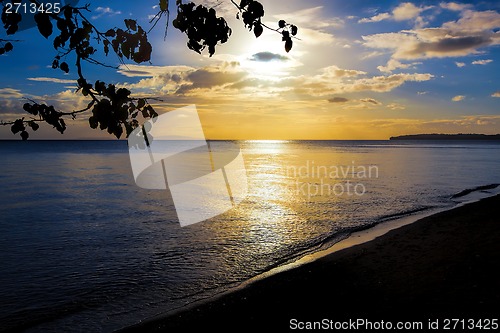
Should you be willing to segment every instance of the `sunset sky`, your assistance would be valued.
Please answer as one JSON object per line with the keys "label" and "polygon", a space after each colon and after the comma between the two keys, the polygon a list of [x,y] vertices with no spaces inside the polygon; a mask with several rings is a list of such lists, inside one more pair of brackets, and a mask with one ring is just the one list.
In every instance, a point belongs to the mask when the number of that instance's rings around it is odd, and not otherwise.
{"label": "sunset sky", "polygon": [[[283,19],[298,26],[299,32],[291,52],[286,54],[280,34],[266,30],[258,40],[235,17],[237,11],[230,1],[198,0],[198,3],[217,5],[218,14],[225,17],[233,31],[229,42],[217,48],[214,57],[202,56],[186,48],[187,37],[171,26],[164,41],[164,19],[150,34],[153,51],[151,64],[120,66],[119,70],[92,65],[85,65],[86,76],[92,83],[97,79],[129,88],[136,96],[161,98],[164,102],[153,103],[159,113],[192,104],[196,104],[207,137],[213,139],[386,139],[393,135],[423,133],[500,133],[500,1],[449,2],[421,1],[311,0],[261,1],[265,8],[264,23],[277,28],[277,20]],[[51,40],[46,41],[35,28],[17,33],[14,37],[23,41],[14,45],[14,50],[0,57],[0,120],[12,119],[22,112],[23,97],[54,104],[59,110],[68,111],[85,106],[89,101],[75,92],[75,71],[65,74],[50,67],[55,54]],[[92,1],[87,17],[103,32],[114,26],[123,27],[125,18],[135,18],[147,31],[150,26],[149,20],[157,12],[154,1]],[[88,127],[87,116],[80,116],[63,136],[46,126],[30,138],[112,138],[106,134]],[[104,56],[100,47],[98,59],[114,66],[120,63],[115,55]],[[8,127],[1,127],[0,138],[15,138]],[[175,7],[171,5],[171,19],[175,17]],[[68,56],[68,63],[74,63],[74,59]],[[6,38],[3,28],[0,38]]]}

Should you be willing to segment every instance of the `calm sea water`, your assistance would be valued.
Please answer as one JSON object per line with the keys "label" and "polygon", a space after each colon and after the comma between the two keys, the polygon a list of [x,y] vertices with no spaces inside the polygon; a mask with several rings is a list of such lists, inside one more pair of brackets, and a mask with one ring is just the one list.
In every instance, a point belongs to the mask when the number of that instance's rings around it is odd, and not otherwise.
{"label": "calm sea water", "polygon": [[46,141],[12,142],[2,141],[0,145],[0,330],[109,332],[225,290],[261,273],[340,240],[354,230],[409,213],[453,205],[452,195],[467,189],[500,182],[500,144],[488,142],[292,141],[239,141],[247,170],[249,189],[248,197],[235,208],[210,220],[183,228],[179,225],[172,201],[167,192],[141,189],[134,184],[126,141]]}

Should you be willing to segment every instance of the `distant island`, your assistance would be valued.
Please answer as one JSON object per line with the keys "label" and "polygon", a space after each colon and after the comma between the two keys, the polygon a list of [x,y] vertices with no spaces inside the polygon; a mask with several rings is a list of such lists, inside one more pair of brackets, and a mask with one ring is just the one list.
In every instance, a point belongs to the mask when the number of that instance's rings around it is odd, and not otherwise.
{"label": "distant island", "polygon": [[417,134],[415,135],[404,135],[400,136],[390,137],[390,140],[500,140],[500,134],[491,135],[479,134]]}

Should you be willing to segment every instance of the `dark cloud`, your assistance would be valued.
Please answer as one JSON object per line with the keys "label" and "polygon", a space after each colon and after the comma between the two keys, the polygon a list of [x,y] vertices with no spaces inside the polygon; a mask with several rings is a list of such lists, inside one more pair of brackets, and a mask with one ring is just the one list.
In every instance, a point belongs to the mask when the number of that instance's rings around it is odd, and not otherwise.
{"label": "dark cloud", "polygon": [[331,103],[344,103],[348,101],[348,99],[343,97],[334,97],[327,100]]}
{"label": "dark cloud", "polygon": [[411,55],[417,55],[430,53],[437,54],[445,54],[449,53],[453,54],[457,52],[475,49],[479,47],[488,45],[493,42],[490,37],[485,35],[479,35],[477,36],[470,36],[460,37],[444,38],[436,42],[422,42],[416,45],[416,46],[413,50],[409,50],[407,53]]}
{"label": "dark cloud", "polygon": [[380,102],[374,99],[370,98],[365,98],[367,99],[361,99],[360,101],[367,103],[370,103],[376,105],[382,104]]}
{"label": "dark cloud", "polygon": [[214,71],[206,69],[200,69],[189,73],[186,77],[186,81],[191,82],[191,84],[182,84],[176,92],[180,94],[184,94],[194,89],[208,89],[219,86],[223,86],[229,84],[233,84],[245,78],[246,74],[243,72],[226,72]]}
{"label": "dark cloud", "polygon": [[269,52],[260,52],[255,54],[249,59],[252,61],[268,62],[273,61],[287,61],[290,59],[287,57],[282,55]]}

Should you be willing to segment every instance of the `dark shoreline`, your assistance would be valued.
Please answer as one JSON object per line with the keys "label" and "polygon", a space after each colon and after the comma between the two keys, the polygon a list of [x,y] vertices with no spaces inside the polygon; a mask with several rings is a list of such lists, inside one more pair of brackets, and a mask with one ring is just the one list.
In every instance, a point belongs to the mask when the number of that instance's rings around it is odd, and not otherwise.
{"label": "dark shoreline", "polygon": [[325,318],[337,321],[362,318],[374,321],[390,321],[413,320],[427,323],[429,319],[446,318],[461,318],[494,319],[499,317],[500,299],[500,274],[496,273],[500,258],[500,195],[430,216],[390,232],[372,241],[339,251],[302,266],[254,282],[243,288],[203,303],[197,303],[171,314],[124,329],[118,332],[182,332],[200,329],[222,332],[263,330],[277,332],[289,331],[291,318],[301,321],[320,321]]}
{"label": "dark shoreline", "polygon": [[431,140],[460,141],[496,141],[500,140],[500,134],[491,135],[481,134],[416,134],[414,135],[405,135],[390,137],[390,140],[394,141],[411,140]]}

